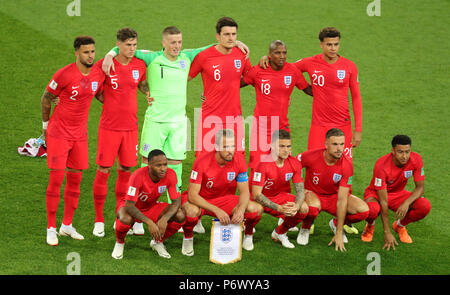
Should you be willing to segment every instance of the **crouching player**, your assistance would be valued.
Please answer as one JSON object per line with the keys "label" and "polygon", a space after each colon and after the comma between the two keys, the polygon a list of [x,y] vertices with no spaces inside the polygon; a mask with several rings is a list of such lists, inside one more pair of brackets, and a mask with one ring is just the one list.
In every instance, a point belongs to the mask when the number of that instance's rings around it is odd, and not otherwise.
{"label": "crouching player", "polygon": [[[384,230],[384,238],[385,242],[383,248],[389,250],[391,246],[395,251],[395,245],[399,245],[389,229],[388,209],[394,210],[396,219],[392,225],[393,230],[398,233],[401,242],[406,243],[411,243],[413,242],[406,229],[407,224],[421,220],[428,214],[431,209],[430,201],[423,197],[424,189],[424,181],[425,177],[422,158],[419,154],[411,151],[411,139],[405,135],[396,135],[392,140],[392,152],[378,159],[375,165],[372,179],[370,184],[365,191],[364,197],[370,209],[369,215],[365,229],[361,237],[362,241],[367,242],[372,242],[375,225],[375,220],[381,212],[381,218]],[[413,192],[405,190],[408,180],[412,177],[415,183],[415,188]]]}
{"label": "crouching player", "polygon": [[[150,152],[148,156],[148,167],[143,167],[136,170],[130,177],[128,192],[125,199],[119,206],[115,227],[117,240],[112,254],[112,258],[119,259],[123,258],[123,253],[125,242],[125,238],[129,229],[133,226],[135,220],[139,220],[146,224],[152,237],[150,247],[158,253],[160,257],[171,258],[170,254],[166,250],[163,242],[179,230],[184,222],[185,216],[180,208],[181,202],[180,194],[177,191],[177,177],[175,171],[167,167],[168,163],[166,155],[160,150],[155,149]],[[159,197],[167,191],[172,203],[170,204],[163,202],[158,202]]]}
{"label": "crouching player", "polygon": [[[254,249],[253,242],[253,230],[255,226],[260,220],[263,210],[262,206],[255,202],[250,201],[250,197],[247,172],[248,168],[243,153],[236,153],[234,132],[229,129],[224,129],[217,132],[215,138],[215,151],[202,153],[194,162],[190,177],[190,182],[187,193],[183,193],[183,207],[186,217],[186,221],[183,226],[184,232],[184,237],[182,247],[182,254],[188,256],[194,256],[193,239],[193,228],[197,223],[199,218],[204,214],[218,218],[221,224],[240,224],[245,220],[245,234],[242,245],[244,249],[250,251]],[[236,195],[236,188],[239,188],[239,195]]]}
{"label": "crouching player", "polygon": [[[261,161],[251,176],[252,192],[253,199],[264,207],[264,212],[278,218],[282,217],[283,221],[272,233],[272,238],[276,241],[280,241],[283,247],[290,248],[296,247],[288,239],[286,233],[292,227],[296,226],[307,216],[308,210],[308,206],[304,201],[305,197],[303,180],[301,176],[302,165],[295,158],[291,156],[291,138],[289,132],[285,130],[278,130],[273,133],[271,142],[271,158],[274,160],[269,162]],[[291,190],[290,179],[294,184],[296,195],[291,194]]]}
{"label": "crouching player", "polygon": [[343,225],[355,223],[366,219],[369,214],[369,209],[367,205],[364,201],[350,193],[352,183],[353,169],[352,161],[344,155],[345,135],[343,131],[337,128],[332,128],[326,133],[325,148],[309,150],[297,156],[297,158],[306,170],[305,178],[306,200],[309,207],[308,215],[304,220],[297,239],[298,243],[304,245],[308,244],[309,238],[309,230],[313,221],[321,211],[325,211],[336,217],[330,220],[329,225],[334,233],[334,237],[329,244],[335,243],[335,250],[346,251],[344,244],[348,241],[343,231]]}

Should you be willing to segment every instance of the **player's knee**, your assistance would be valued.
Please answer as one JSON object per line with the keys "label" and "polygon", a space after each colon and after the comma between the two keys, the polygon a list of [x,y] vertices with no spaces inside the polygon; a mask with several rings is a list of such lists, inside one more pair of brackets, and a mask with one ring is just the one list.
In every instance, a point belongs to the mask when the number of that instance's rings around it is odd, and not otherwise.
{"label": "player's knee", "polygon": [[121,207],[117,212],[117,219],[122,223],[127,225],[131,225],[133,222],[134,221],[132,217],[126,212],[125,207]]}
{"label": "player's knee", "polygon": [[304,212],[308,213],[309,211],[309,206],[305,203],[307,202],[303,202],[301,206],[301,209],[299,209],[303,212]]}
{"label": "player's knee", "polygon": [[112,167],[110,167],[98,166],[98,170],[103,173],[105,174],[109,174],[111,171]]}
{"label": "player's knee", "polygon": [[263,211],[263,207],[258,203],[251,201],[250,201],[247,207],[247,211],[250,212],[255,212],[258,214],[256,215],[261,215]]}
{"label": "player's knee", "polygon": [[200,208],[192,204],[188,203],[187,203],[183,206],[182,210],[183,209],[185,217],[198,217],[200,214]]}
{"label": "player's knee", "polygon": [[366,203],[369,208],[369,218],[372,219],[376,219],[378,216],[381,210],[380,204],[376,201],[371,201]]}
{"label": "player's knee", "polygon": [[175,216],[174,217],[174,221],[178,223],[183,223],[185,220],[185,215],[183,211],[184,210],[179,209],[178,210]]}

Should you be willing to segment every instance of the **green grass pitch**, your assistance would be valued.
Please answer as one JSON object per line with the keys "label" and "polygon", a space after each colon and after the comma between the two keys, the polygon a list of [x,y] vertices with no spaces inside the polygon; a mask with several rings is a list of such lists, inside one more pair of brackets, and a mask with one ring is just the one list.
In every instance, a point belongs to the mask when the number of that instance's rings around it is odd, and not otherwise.
{"label": "green grass pitch", "polygon": [[[0,201],[2,217],[0,252],[0,274],[67,274],[69,252],[80,254],[81,274],[149,274],[153,275],[242,274],[294,275],[305,274],[366,274],[371,251],[379,253],[381,274],[450,274],[448,215],[450,205],[448,201],[450,172],[448,119],[450,115],[448,104],[449,67],[449,1],[437,0],[381,1],[381,16],[368,16],[366,10],[371,0],[315,1],[199,1],[171,1],[170,5],[161,1],[81,1],[81,16],[67,16],[66,9],[71,1],[40,1],[19,0],[0,2],[0,30],[2,38],[0,59],[1,135]],[[381,223],[378,219],[373,243],[363,243],[358,236],[348,234],[347,252],[341,253],[326,245],[333,238],[328,227],[329,215],[321,213],[316,221],[316,231],[307,246],[285,249],[271,240],[270,235],[277,222],[275,218],[265,215],[257,226],[254,238],[255,250],[251,252],[243,251],[241,262],[222,266],[209,262],[210,217],[202,219],[208,234],[195,236],[195,257],[181,255],[182,234],[177,234],[165,243],[173,259],[167,260],[159,257],[149,247],[150,236],[128,236],[123,260],[117,261],[110,256],[116,239],[113,230],[115,199],[113,191],[117,172],[113,169],[108,183],[109,192],[105,206],[106,236],[102,239],[92,236],[94,214],[92,189],[96,168],[95,162],[97,130],[102,105],[93,100],[88,124],[90,169],[84,171],[79,206],[75,214],[74,225],[86,238],[83,242],[60,236],[59,247],[49,247],[45,241],[46,216],[45,194],[48,178],[46,160],[19,156],[16,149],[31,137],[39,137],[41,130],[40,98],[46,85],[56,70],[74,61],[72,42],[76,35],[92,35],[96,40],[97,61],[115,44],[115,33],[121,27],[130,26],[139,32],[138,48],[160,50],[160,33],[165,26],[174,25],[183,30],[184,48],[195,48],[215,42],[215,23],[221,16],[232,16],[239,24],[238,38],[250,47],[252,65],[267,53],[269,43],[277,38],[285,41],[288,48],[288,61],[293,62],[300,58],[321,53],[317,33],[324,26],[336,26],[342,33],[340,54],[354,61],[358,67],[363,107],[363,136],[361,145],[354,151],[354,168],[353,193],[361,197],[370,180],[375,160],[390,151],[390,141],[393,135],[404,132],[413,139],[413,149],[423,156],[426,175],[426,197],[431,201],[432,209],[428,217],[407,227],[415,243],[408,245],[400,244],[395,252],[382,250],[383,238]],[[293,137],[293,154],[305,151],[311,116],[311,98],[294,89],[289,115]],[[201,106],[202,79],[198,77],[189,83],[187,112],[192,123],[195,109]],[[244,117],[251,115],[255,104],[254,88],[246,87],[240,91]],[[194,158],[192,150],[183,165],[184,180],[183,189],[187,188],[188,177]],[[138,94],[140,128],[146,105],[143,95]],[[57,217],[58,227],[62,218],[63,200],[62,195]],[[295,241],[296,233],[289,233],[290,240]],[[355,225],[362,232],[364,223]]]}

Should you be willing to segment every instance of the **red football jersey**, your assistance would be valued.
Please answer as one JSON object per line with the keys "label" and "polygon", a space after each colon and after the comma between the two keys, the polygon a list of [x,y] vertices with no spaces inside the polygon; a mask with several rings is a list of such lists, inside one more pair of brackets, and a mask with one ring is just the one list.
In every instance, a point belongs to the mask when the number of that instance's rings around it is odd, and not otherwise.
{"label": "red football jersey", "polygon": [[247,170],[248,168],[243,153],[235,153],[232,161],[226,163],[226,165],[222,167],[218,164],[215,158],[215,151],[205,153],[195,159],[190,177],[190,183],[201,184],[201,188],[199,193],[203,198],[208,199],[236,193],[237,182],[248,181]]}
{"label": "red football jersey", "polygon": [[398,167],[394,164],[392,152],[386,155],[377,160],[373,172],[373,177],[367,189],[375,191],[378,190],[387,189],[388,193],[395,193],[404,190],[410,177],[413,177],[414,181],[424,181],[425,177],[422,158],[418,153],[411,152],[409,161],[402,167]]}
{"label": "red football jersey", "polygon": [[263,186],[262,194],[267,197],[273,197],[282,192],[291,193],[290,179],[294,183],[299,183],[303,182],[301,174],[302,167],[299,161],[297,161],[294,157],[290,156],[285,161],[283,167],[279,168],[274,161],[272,162],[260,162],[253,174],[251,178],[251,185]]}
{"label": "red football jersey", "polygon": [[324,154],[325,149],[317,149],[304,152],[298,155],[297,158],[301,163],[304,168],[306,168],[305,179],[305,188],[321,195],[333,195],[337,193],[340,186],[348,187],[351,189],[353,170],[352,162],[344,155],[333,165],[329,166],[325,161],[323,153]]}
{"label": "red football jersey", "polygon": [[91,69],[89,75],[85,76],[80,72],[75,63],[70,64],[62,68],[56,72],[47,86],[46,90],[59,98],[59,103],[55,107],[50,119],[47,132],[51,137],[62,138],[69,140],[87,140],[87,125],[89,110],[92,99],[99,90],[100,92],[105,76],[98,61]]}
{"label": "red football jersey", "polygon": [[[222,54],[213,46],[197,54],[190,68],[189,77],[194,78],[201,72],[206,100],[202,104],[202,122],[209,116],[216,116],[222,120],[218,123],[225,123],[226,116],[231,116],[235,117],[242,114],[240,98],[240,86],[241,76],[251,68],[251,64],[249,59],[245,59],[245,56],[240,49],[233,47],[231,54]],[[217,123],[214,119],[212,122]]]}
{"label": "red football jersey", "polygon": [[138,125],[137,112],[138,108],[137,99],[137,87],[140,81],[146,81],[146,65],[144,61],[133,57],[131,61],[126,65],[122,65],[114,58],[115,72],[111,72],[109,77],[105,77],[104,89],[103,93],[104,99],[103,108],[99,126],[104,129],[119,131],[127,131],[138,130]]}
{"label": "red football jersey", "polygon": [[353,109],[355,121],[355,132],[361,132],[362,128],[362,105],[358,79],[358,71],[356,65],[351,61],[345,58],[341,57],[334,63],[330,64],[325,61],[322,54],[302,59],[294,63],[301,72],[308,72],[310,79],[313,92],[312,121],[312,125],[327,126],[342,126],[351,124],[351,119],[349,111],[349,101],[348,101],[349,87],[351,93]]}
{"label": "red football jersey", "polygon": [[261,68],[259,65],[252,67],[243,77],[245,83],[253,85],[255,87],[256,97],[256,103],[254,113],[254,117],[266,116],[268,125],[264,124],[260,128],[268,129],[271,125],[271,116],[277,116],[279,121],[279,126],[275,129],[289,128],[288,117],[288,109],[290,100],[290,96],[294,88],[305,89],[309,84],[304,78],[302,74],[293,64],[285,63],[284,67],[279,71],[275,71],[270,66],[266,69]]}
{"label": "red football jersey", "polygon": [[154,205],[162,194],[167,191],[171,200],[177,199],[180,195],[177,191],[177,177],[175,171],[168,167],[165,177],[155,183],[150,177],[148,167],[143,167],[138,169],[130,176],[128,194],[127,192],[126,200],[136,202],[135,206],[141,211],[145,211]]}

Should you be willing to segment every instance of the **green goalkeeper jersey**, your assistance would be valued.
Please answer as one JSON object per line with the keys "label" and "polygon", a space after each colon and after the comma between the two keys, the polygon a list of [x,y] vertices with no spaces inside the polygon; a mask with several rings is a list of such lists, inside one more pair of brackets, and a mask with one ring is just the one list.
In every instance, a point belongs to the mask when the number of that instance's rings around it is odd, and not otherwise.
{"label": "green goalkeeper jersey", "polygon": [[[183,49],[175,61],[170,61],[164,54],[163,50],[159,51],[136,50],[135,57],[144,61],[147,66],[147,74],[150,90],[150,95],[154,100],[151,106],[147,107],[145,118],[157,122],[177,122],[185,120],[186,116],[187,86],[188,76],[191,64],[197,54],[214,45],[210,45],[196,49]],[[116,46],[113,50],[118,54],[118,49]]]}

